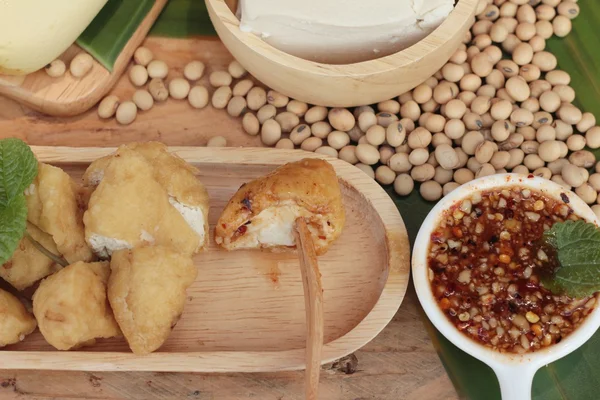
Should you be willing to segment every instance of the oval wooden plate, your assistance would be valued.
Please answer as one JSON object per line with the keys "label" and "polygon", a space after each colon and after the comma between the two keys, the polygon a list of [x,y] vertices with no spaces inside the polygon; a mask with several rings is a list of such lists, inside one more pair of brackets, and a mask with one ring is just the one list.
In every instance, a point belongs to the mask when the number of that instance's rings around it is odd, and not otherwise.
{"label": "oval wooden plate", "polygon": [[[305,365],[305,319],[303,289],[297,254],[255,251],[227,252],[217,247],[211,237],[211,247],[194,258],[199,270],[197,281],[188,289],[188,299],[183,316],[167,341],[159,351],[146,356],[137,356],[131,353],[124,339],[103,340],[80,351],[59,352],[47,344],[39,332],[30,335],[22,342],[0,351],[0,369],[46,369],[103,371],[114,370],[215,372],[251,372],[302,369]],[[334,167],[340,179],[347,216],[346,226],[341,237],[319,261],[323,281],[325,331],[322,363],[330,362],[357,350],[375,337],[395,315],[403,299],[409,280],[410,249],[406,229],[397,208],[382,188],[360,170],[342,161],[300,151],[253,148],[210,148],[172,147],[172,151],[200,169],[199,178],[207,188],[211,199],[210,222],[213,226],[227,202],[241,184],[271,171],[278,166],[307,157],[325,157]],[[60,166],[78,180],[90,162],[115,150],[108,148],[32,147],[40,161]]]}

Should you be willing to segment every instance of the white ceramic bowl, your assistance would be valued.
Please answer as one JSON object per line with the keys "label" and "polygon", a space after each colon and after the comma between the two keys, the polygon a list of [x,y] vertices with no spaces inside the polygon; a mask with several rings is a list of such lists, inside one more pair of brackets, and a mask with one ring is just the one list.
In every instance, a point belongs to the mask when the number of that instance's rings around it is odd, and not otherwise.
{"label": "white ceramic bowl", "polygon": [[440,309],[432,292],[428,275],[427,259],[431,233],[438,225],[441,214],[453,205],[476,192],[497,188],[519,186],[543,192],[546,196],[560,200],[562,193],[568,197],[570,206],[578,216],[599,226],[600,222],[590,207],[572,192],[551,181],[542,178],[513,174],[498,174],[477,179],[461,186],[442,199],[430,212],[421,227],[414,245],[412,261],[412,272],[418,298],[429,319],[446,338],[462,350],[490,366],[496,374],[500,384],[503,400],[530,400],[533,377],[538,369],[570,353],[585,343],[596,331],[600,326],[600,306],[596,308],[575,331],[560,342],[545,349],[520,355],[497,352],[479,344],[462,333],[451,323]]}

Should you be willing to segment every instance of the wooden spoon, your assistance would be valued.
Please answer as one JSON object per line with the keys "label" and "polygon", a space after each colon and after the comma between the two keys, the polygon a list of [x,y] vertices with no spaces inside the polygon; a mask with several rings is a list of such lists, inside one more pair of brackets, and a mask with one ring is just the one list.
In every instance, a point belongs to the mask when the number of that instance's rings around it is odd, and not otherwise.
{"label": "wooden spoon", "polygon": [[306,347],[305,399],[309,400],[317,400],[324,331],[323,300],[323,292],[320,273],[313,241],[304,218],[298,218],[295,223],[295,227],[294,234],[298,250],[300,264],[304,290],[307,332]]}

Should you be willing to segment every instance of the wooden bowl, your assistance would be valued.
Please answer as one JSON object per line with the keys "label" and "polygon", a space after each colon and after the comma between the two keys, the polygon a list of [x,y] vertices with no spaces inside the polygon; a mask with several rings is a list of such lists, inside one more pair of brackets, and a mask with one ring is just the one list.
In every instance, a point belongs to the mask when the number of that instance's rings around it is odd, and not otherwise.
{"label": "wooden bowl", "polygon": [[228,6],[229,0],[205,0],[210,17],[219,36],[232,55],[254,76],[269,87],[295,99],[316,105],[339,107],[349,107],[375,103],[389,99],[412,89],[437,72],[449,59],[458,47],[472,24],[478,0],[459,0],[455,8],[446,20],[431,34],[416,44],[400,52],[377,59],[353,64],[337,65],[318,63],[293,56],[273,47],[254,34],[243,32],[239,29],[240,22]]}

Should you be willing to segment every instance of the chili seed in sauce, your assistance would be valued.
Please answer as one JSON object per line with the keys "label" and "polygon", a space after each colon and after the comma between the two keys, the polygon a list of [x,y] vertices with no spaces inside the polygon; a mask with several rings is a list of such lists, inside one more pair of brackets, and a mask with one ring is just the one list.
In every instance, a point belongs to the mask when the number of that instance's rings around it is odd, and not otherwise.
{"label": "chili seed in sauce", "polygon": [[432,290],[440,308],[454,325],[468,337],[496,351],[518,353],[532,352],[559,342],[575,330],[594,309],[597,300],[594,296],[580,299],[553,294],[540,283],[540,277],[556,269],[556,254],[541,241],[544,231],[550,229],[554,223],[579,219],[568,205],[568,196],[561,196],[562,201],[550,198],[537,191],[516,187],[511,187],[477,193],[448,209],[431,235],[428,263]]}

